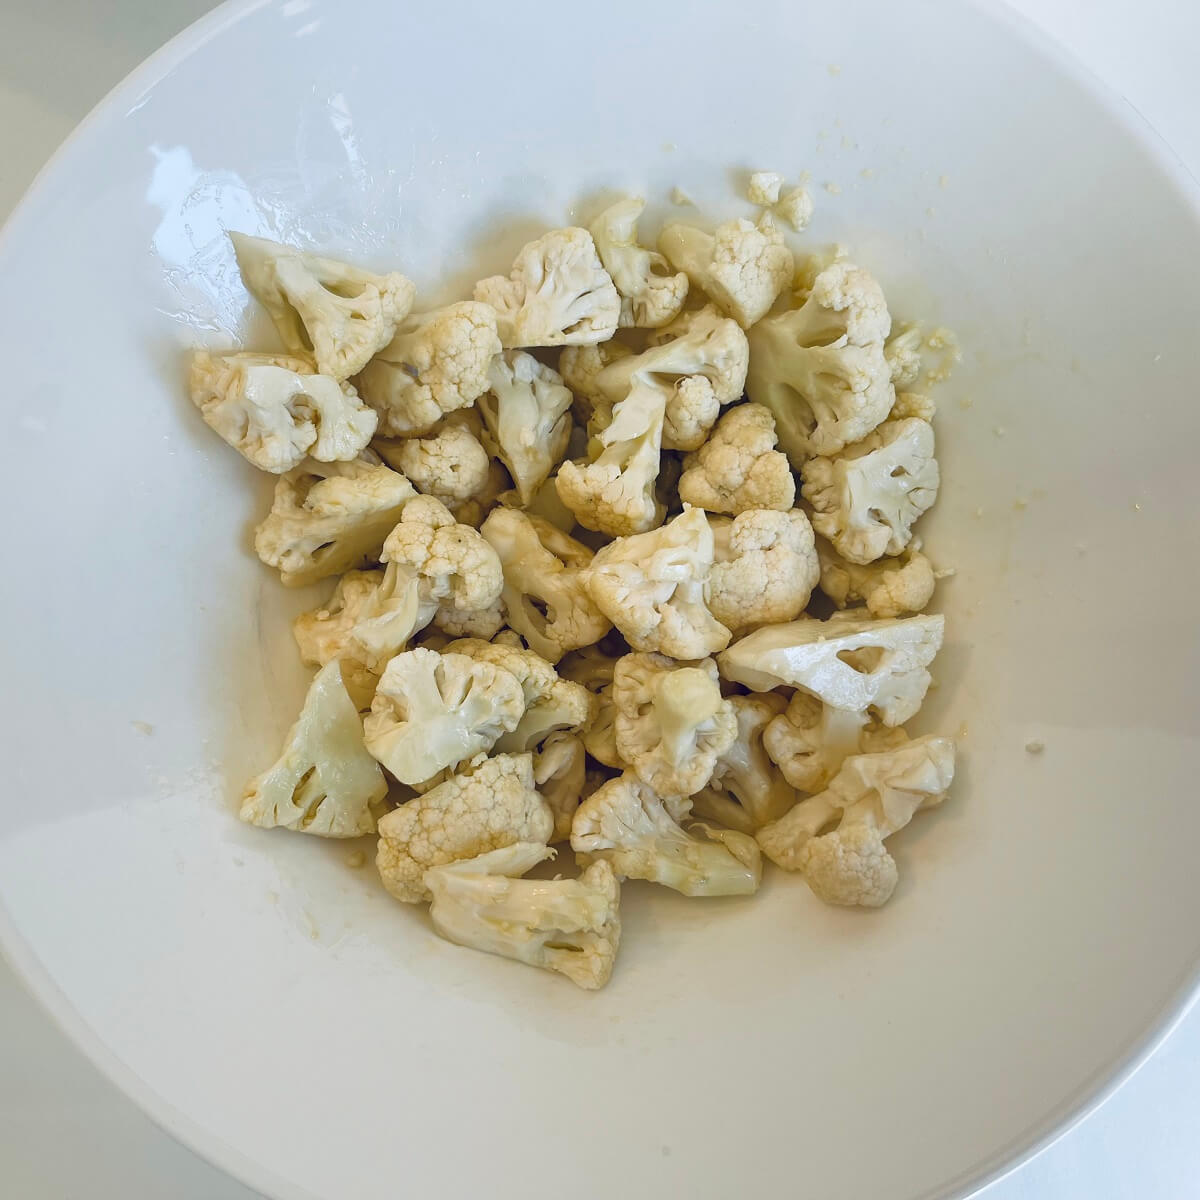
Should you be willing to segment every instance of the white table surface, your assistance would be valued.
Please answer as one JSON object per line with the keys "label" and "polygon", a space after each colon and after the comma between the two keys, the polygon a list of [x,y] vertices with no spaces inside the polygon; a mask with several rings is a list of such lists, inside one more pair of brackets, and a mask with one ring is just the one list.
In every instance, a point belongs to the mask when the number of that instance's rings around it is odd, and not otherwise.
{"label": "white table surface", "polygon": [[[21,1200],[137,1200],[170,1196],[174,1200],[254,1200],[255,1195],[174,1142],[111,1086],[73,1049],[0,961],[0,1195]],[[0,0],[0,219],[8,213],[46,157],[99,98],[153,49],[214,5],[208,0]],[[1173,1200],[1200,1194],[1200,1015],[1198,1006],[1136,1076],[1099,1110],[1045,1153],[984,1193],[986,1200],[1045,1200],[1086,1196],[1089,1200]],[[1071,47],[1091,68],[1132,102],[1200,177],[1200,77],[1194,65],[1200,41],[1200,5],[1194,0],[1014,0],[1016,6]]]}

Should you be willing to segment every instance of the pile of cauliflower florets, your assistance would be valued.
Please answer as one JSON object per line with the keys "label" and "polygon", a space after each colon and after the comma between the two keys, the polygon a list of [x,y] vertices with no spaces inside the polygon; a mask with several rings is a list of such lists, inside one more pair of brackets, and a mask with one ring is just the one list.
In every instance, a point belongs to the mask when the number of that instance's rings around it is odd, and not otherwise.
{"label": "pile of cauliflower florets", "polygon": [[[450,940],[560,972],[587,989],[608,981],[620,940],[620,880],[646,879],[694,897],[751,894],[760,886],[763,853],[831,904],[881,906],[898,883],[885,839],[944,798],[955,771],[952,740],[904,732],[924,700],[944,618],[922,614],[936,580],[912,528],[939,493],[930,398],[914,388],[922,372],[920,330],[895,335],[881,288],[868,272],[835,255],[798,264],[769,215],[716,228],[668,224],[652,252],[637,241],[642,200],[625,199],[585,228],[554,229],[521,250],[508,276],[479,281],[473,299],[414,314],[414,285],[249,235],[232,235],[243,280],[277,325],[284,352],[195,353],[190,394],[208,424],[255,466],[278,476],[272,509],[256,530],[256,552],[291,587],[337,578],[331,597],[294,622],[301,657],[318,671],[279,760],[245,790],[244,821],[335,838],[378,834],[377,866],[388,892],[406,903],[430,902],[434,928]],[[582,869],[575,878],[524,878],[566,844]],[[805,614],[817,587],[833,616]]]}

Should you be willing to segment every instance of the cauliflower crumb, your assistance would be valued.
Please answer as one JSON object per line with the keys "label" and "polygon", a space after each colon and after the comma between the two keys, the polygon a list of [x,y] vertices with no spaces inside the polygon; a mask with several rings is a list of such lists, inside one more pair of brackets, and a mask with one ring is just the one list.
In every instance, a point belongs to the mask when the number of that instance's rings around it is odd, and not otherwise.
{"label": "cauliflower crumb", "polygon": [[135,720],[131,722],[132,729],[145,736],[151,736],[154,732],[154,726],[146,721]]}
{"label": "cauliflower crumb", "polygon": [[1026,752],[1032,755],[1038,755],[1044,752],[1045,748],[1045,743],[1040,739],[1031,739],[1026,743],[1025,748]]}
{"label": "cauliflower crumb", "polygon": [[823,185],[826,192],[832,195],[837,195],[841,193],[841,189],[840,185],[832,181],[828,181]]}
{"label": "cauliflower crumb", "polygon": [[367,860],[364,851],[358,850],[347,855],[345,859],[345,865],[351,869],[360,869],[365,865]]}
{"label": "cauliflower crumb", "polygon": [[771,207],[779,201],[783,178],[778,172],[770,171],[756,171],[751,174],[747,190],[747,197],[750,202],[761,207]]}

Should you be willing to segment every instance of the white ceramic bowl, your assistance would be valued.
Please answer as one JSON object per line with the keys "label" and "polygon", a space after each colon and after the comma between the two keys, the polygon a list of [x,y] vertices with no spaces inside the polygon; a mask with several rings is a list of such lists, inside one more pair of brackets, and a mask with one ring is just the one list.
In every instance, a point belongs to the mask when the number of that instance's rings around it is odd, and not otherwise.
{"label": "white ceramic bowl", "polygon": [[[1138,119],[1027,30],[990,7],[945,0],[908,4],[609,0],[601,12],[557,5],[295,0],[225,6],[158,55],[101,104],[42,176],[0,241],[0,308],[9,564],[3,598],[5,786],[0,801],[0,928],[7,953],[81,1046],[169,1130],[271,1196],[354,1200],[414,1196],[732,1197],[743,1193],[899,1200],[957,1195],[1046,1142],[1144,1054],[1191,994],[1200,953],[1200,807],[1196,803],[1198,438],[1200,224],[1190,184]],[[370,871],[349,871],[344,846],[239,826],[230,802],[246,776],[270,758],[302,692],[287,622],[311,597],[285,593],[248,552],[247,529],[266,507],[270,485],[203,428],[181,391],[183,348],[266,336],[234,274],[224,229],[259,230],[414,274],[428,302],[461,295],[475,277],[505,267],[521,242],[605,189],[637,189],[661,203],[677,184],[713,216],[743,212],[732,168],[809,169],[819,206],[808,244],[843,241],[882,278],[896,314],[951,324],[966,350],[938,421],[945,487],[926,541],[959,574],[940,591],[950,630],[926,724],[961,735],[963,766],[950,803],[894,839],[902,885],[884,912],[838,912],[776,872],[753,902],[703,902],[631,885],[618,972],[601,995],[436,940],[422,912],[389,901]]]}

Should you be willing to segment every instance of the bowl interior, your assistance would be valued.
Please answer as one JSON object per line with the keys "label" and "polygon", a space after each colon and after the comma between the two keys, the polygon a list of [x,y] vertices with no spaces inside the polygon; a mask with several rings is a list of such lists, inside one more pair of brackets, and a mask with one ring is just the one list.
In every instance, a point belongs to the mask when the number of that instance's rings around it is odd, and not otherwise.
{"label": "bowl interior", "polygon": [[[587,1195],[730,1197],[745,1184],[836,1199],[949,1195],[1046,1137],[1140,1049],[1183,1000],[1200,956],[1200,874],[1191,865],[1200,823],[1188,770],[1195,746],[1197,484],[1193,395],[1200,368],[1197,209],[1150,134],[1025,31],[973,4],[817,4],[613,1],[600,21],[527,3],[396,6],[382,0],[297,1],[224,9],[154,60],[98,109],[34,190],[0,242],[0,341],[10,368],[3,406],[15,510],[5,593],[9,785],[0,798],[0,926],[8,950],[80,1039],[173,1131],[272,1195],[363,1198],[478,1188],[541,1196],[568,1177]],[[607,193],[646,194],[648,226],[676,214],[666,197],[678,186],[711,218],[740,214],[743,170],[810,171],[818,213],[801,246],[842,242],[882,280],[895,316],[950,325],[964,349],[938,418],[943,498],[922,533],[938,565],[957,569],[937,598],[950,623],[924,725],[961,736],[962,768],[950,802],[894,839],[902,884],[882,913],[841,912],[819,905],[800,880],[772,873],[754,901],[701,902],[630,884],[619,970],[601,995],[436,940],[422,912],[392,903],[370,871],[346,867],[347,846],[240,827],[231,805],[244,780],[272,758],[305,686],[287,625],[322,592],[286,593],[249,552],[249,531],[268,505],[270,485],[207,432],[182,393],[184,349],[269,336],[241,289],[223,230],[263,232],[413,275],[427,304],[460,297],[544,227],[587,218]]]}

